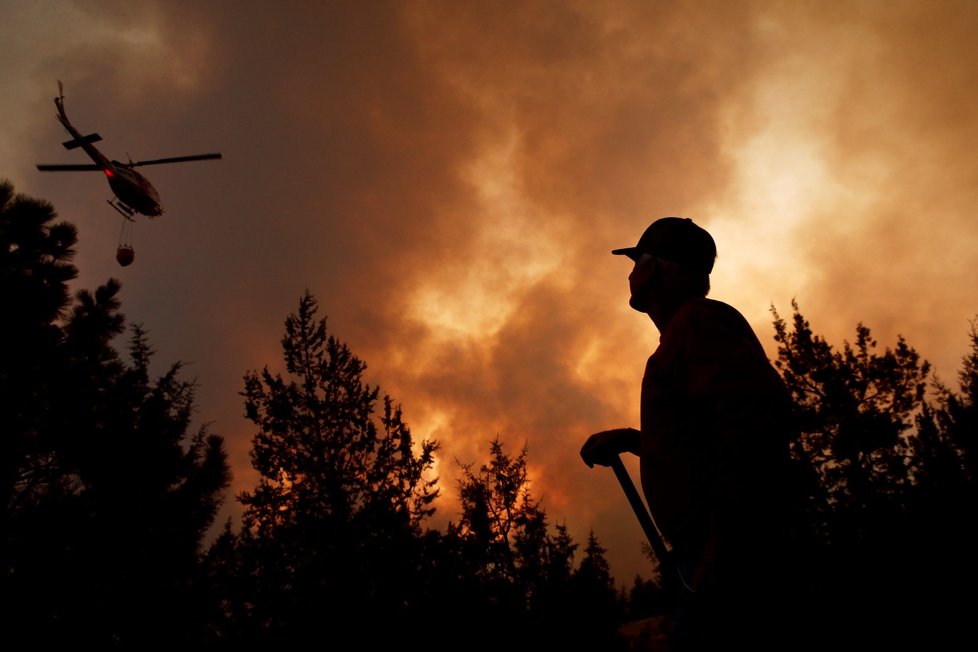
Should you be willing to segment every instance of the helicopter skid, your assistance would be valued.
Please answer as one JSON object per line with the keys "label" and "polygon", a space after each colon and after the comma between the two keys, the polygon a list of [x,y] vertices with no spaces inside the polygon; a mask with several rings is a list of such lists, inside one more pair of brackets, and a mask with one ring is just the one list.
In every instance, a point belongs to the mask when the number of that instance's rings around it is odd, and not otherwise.
{"label": "helicopter skid", "polygon": [[135,211],[125,204],[118,200],[108,199],[107,203],[120,213],[124,218],[131,222],[135,222],[134,217]]}

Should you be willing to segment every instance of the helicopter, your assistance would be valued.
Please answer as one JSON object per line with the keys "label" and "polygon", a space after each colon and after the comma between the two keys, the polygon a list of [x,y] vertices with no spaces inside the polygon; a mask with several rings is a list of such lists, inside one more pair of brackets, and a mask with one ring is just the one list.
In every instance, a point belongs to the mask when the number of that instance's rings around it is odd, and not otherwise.
{"label": "helicopter", "polygon": [[[41,171],[101,171],[106,175],[109,186],[114,196],[106,201],[129,222],[134,222],[136,213],[152,218],[162,215],[164,211],[158,192],[149,181],[133,168],[144,166],[223,158],[220,153],[209,153],[148,160],[124,163],[117,160],[110,160],[92,144],[103,140],[98,133],[83,135],[71,124],[65,112],[63,86],[59,80],[59,96],[54,99],[57,110],[57,119],[72,137],[62,145],[69,150],[80,148],[95,162],[90,164],[38,164],[37,169]],[[132,247],[121,242],[116,258],[124,266],[131,264],[133,257]]]}

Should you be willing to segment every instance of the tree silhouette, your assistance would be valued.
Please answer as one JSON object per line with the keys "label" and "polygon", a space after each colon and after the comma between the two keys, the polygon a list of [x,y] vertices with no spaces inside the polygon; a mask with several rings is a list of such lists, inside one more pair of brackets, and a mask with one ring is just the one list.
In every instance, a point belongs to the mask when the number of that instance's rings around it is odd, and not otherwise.
{"label": "tree silhouette", "polygon": [[967,471],[967,442],[975,439],[967,415],[973,408],[972,374],[976,357],[967,357],[961,377],[962,397],[938,383],[939,405],[932,404],[927,390],[934,385],[928,363],[899,336],[895,347],[878,353],[869,328],[859,323],[854,344],[845,342],[840,352],[816,335],[793,301],[792,328],[773,309],[779,357],[776,363],[796,400],[800,431],[792,452],[815,481],[810,483],[811,517],[820,534],[821,546],[812,562],[814,581],[822,596],[822,617],[838,626],[832,635],[845,635],[853,644],[877,647],[922,645],[928,649],[943,649],[962,634],[965,617],[950,578],[933,565],[939,559],[954,569],[955,579],[967,578],[973,586],[975,575],[973,522],[976,506],[973,476]]}
{"label": "tree silhouette", "polygon": [[[970,351],[962,359],[962,365],[958,375],[958,391],[941,382],[937,382],[939,408],[936,417],[940,430],[941,451],[937,456],[943,460],[947,456],[951,457],[950,468],[945,476],[964,483],[973,489],[978,481],[978,322],[972,321],[969,333]],[[932,477],[932,481],[940,481],[939,477]]]}
{"label": "tree silhouette", "polygon": [[[460,464],[464,474],[458,483],[461,509],[460,521],[448,525],[448,542],[460,557],[458,587],[464,587],[464,614],[454,617],[468,629],[486,632],[484,642],[512,646],[514,638],[526,649],[541,645],[568,646],[595,645],[604,650],[622,649],[624,641],[617,638],[616,630],[624,615],[607,568],[603,550],[595,537],[591,536],[581,570],[572,570],[576,546],[562,523],[550,530],[545,511],[531,494],[527,472],[528,447],[525,443],[517,456],[509,456],[498,436],[490,442],[490,459],[476,471],[473,464]],[[517,637],[500,634],[499,640],[490,636],[492,623],[507,622],[510,631],[520,632]]]}
{"label": "tree silhouette", "polygon": [[[238,533],[230,523],[205,552],[200,548],[230,481],[223,439],[193,424],[195,382],[184,380],[181,362],[154,376],[148,331],[125,323],[118,281],[71,293],[77,232],[45,202],[16,194],[10,182],[0,182],[0,302],[11,307],[0,321],[0,486],[5,505],[0,522],[0,590],[7,599],[0,611],[5,640],[13,646],[78,644],[107,648],[200,644],[218,647],[353,638],[369,648],[429,644],[434,622],[451,643],[484,649],[558,647],[612,650],[625,648],[615,629],[624,621],[670,610],[659,584],[636,577],[629,594],[616,591],[603,548],[592,530],[575,569],[576,545],[563,522],[552,527],[540,502],[530,493],[526,445],[513,457],[496,437],[485,463],[462,465],[459,518],[442,532],[425,528],[439,490],[432,473],[437,442],[415,442],[396,401],[363,381],[366,365],[329,332],[309,291],[286,321],[282,342],[286,379],[265,369],[244,376],[245,415],[257,426],[251,453],[259,484],[239,497],[246,510]],[[818,605],[798,605],[815,611],[812,640],[877,649],[954,649],[978,642],[970,623],[977,603],[969,591],[978,581],[976,519],[978,512],[978,326],[974,323],[954,388],[932,377],[930,366],[903,338],[880,352],[869,328],[858,323],[854,341],[837,349],[816,335],[794,301],[792,318],[784,321],[773,308],[778,367],[795,400],[798,431],[792,449],[819,545],[808,550]],[[116,339],[128,331],[126,357],[115,350]]]}
{"label": "tree silhouette", "polygon": [[252,462],[260,477],[257,488],[238,497],[245,507],[238,553],[253,581],[246,620],[252,623],[258,635],[277,641],[303,640],[326,629],[334,636],[354,635],[365,642],[386,632],[376,627],[359,630],[377,617],[390,624],[407,622],[417,606],[422,522],[433,512],[437,478],[427,478],[438,444],[426,440],[416,446],[400,408],[386,395],[379,421],[373,413],[380,390],[362,382],[366,365],[326,329],[326,319],[317,319],[318,301],[307,291],[299,302],[298,312],[287,317],[282,345],[288,380],[266,369],[245,375],[245,414],[259,429],[253,439]]}
{"label": "tree silhouette", "polygon": [[921,621],[933,624],[940,632],[940,640],[958,646],[978,643],[978,634],[972,624],[978,601],[960,588],[978,586],[978,534],[975,521],[978,514],[978,475],[976,467],[976,443],[978,439],[978,331],[973,321],[969,333],[970,351],[962,358],[957,391],[940,381],[934,382],[937,395],[936,406],[921,418],[913,448],[913,490],[908,497],[906,506],[907,540],[912,548],[914,573],[910,579],[921,613],[914,615]]}
{"label": "tree silhouette", "polygon": [[490,461],[474,473],[471,464],[462,464],[463,476],[458,485],[461,506],[461,517],[457,525],[450,526],[462,540],[472,543],[473,552],[479,552],[481,559],[476,573],[491,582],[514,583],[519,573],[517,553],[515,547],[517,535],[524,541],[522,559],[532,564],[533,560],[526,557],[534,552],[527,547],[534,527],[543,518],[542,511],[530,494],[526,463],[527,448],[525,444],[518,457],[512,458],[505,453],[503,443],[497,438],[490,443]]}
{"label": "tree silhouette", "polygon": [[[623,595],[619,595],[615,588],[615,582],[605,555],[606,551],[592,530],[589,534],[580,565],[571,578],[569,595],[564,599],[564,612],[575,616],[571,618],[564,617],[566,624],[577,623],[576,627],[570,627],[573,639],[591,646],[601,646],[612,649],[623,649],[624,641],[616,634],[623,620],[636,618]],[[557,615],[554,620],[561,619]]]}
{"label": "tree silhouette", "polygon": [[40,396],[40,389],[57,369],[53,353],[57,348],[62,334],[55,321],[63,315],[69,302],[69,282],[77,276],[77,270],[71,262],[74,257],[77,234],[75,227],[66,222],[55,222],[56,214],[51,203],[14,193],[13,185],[3,180],[0,187],[0,301],[6,308],[0,327],[3,354],[0,369],[0,418],[5,431],[0,443],[0,486],[6,513],[32,503],[40,494],[54,490],[63,475],[48,454],[39,423],[46,418],[47,407]]}
{"label": "tree silhouette", "polygon": [[10,596],[3,618],[8,641],[30,640],[31,644],[91,644],[101,648],[196,640],[204,624],[207,598],[197,581],[199,548],[230,480],[222,440],[203,429],[189,435],[194,383],[179,380],[179,363],[156,381],[149,380],[151,352],[144,329],[133,326],[127,364],[111,345],[125,328],[115,279],[93,292],[79,291],[72,301],[67,283],[78,273],[70,262],[74,254],[75,229],[66,223],[55,223],[51,205],[12,194],[9,184],[0,185],[0,254],[2,269],[0,301],[18,307],[3,320],[4,354],[0,363],[0,381],[5,503],[2,554],[4,595]]}
{"label": "tree silhouette", "polygon": [[863,521],[861,514],[880,500],[892,495],[909,482],[907,460],[911,437],[918,418],[925,409],[925,396],[931,366],[900,336],[895,347],[875,354],[876,344],[868,327],[857,325],[855,345],[845,342],[842,351],[836,351],[822,338],[814,334],[793,301],[793,330],[775,313],[776,340],[779,344],[779,358],[776,363],[795,399],[799,410],[802,435],[795,452],[809,462],[817,472],[825,493],[822,502],[834,505],[835,512],[850,511],[855,514],[854,522]]}

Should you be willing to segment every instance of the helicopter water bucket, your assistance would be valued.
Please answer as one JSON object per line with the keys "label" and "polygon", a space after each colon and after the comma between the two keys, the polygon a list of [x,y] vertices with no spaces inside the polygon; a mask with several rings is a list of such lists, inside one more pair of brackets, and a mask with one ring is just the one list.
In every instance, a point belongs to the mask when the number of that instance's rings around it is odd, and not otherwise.
{"label": "helicopter water bucket", "polygon": [[132,246],[128,245],[120,245],[117,250],[116,254],[116,258],[119,264],[124,267],[130,265],[134,260],[134,250]]}

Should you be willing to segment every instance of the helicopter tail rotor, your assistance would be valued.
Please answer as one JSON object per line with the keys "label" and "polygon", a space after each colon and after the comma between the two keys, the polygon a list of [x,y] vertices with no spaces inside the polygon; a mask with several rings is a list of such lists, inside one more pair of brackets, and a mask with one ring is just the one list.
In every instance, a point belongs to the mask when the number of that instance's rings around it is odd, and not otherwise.
{"label": "helicopter tail rotor", "polygon": [[97,133],[90,134],[69,140],[62,143],[65,148],[71,150],[92,143],[101,141],[102,137]]}

